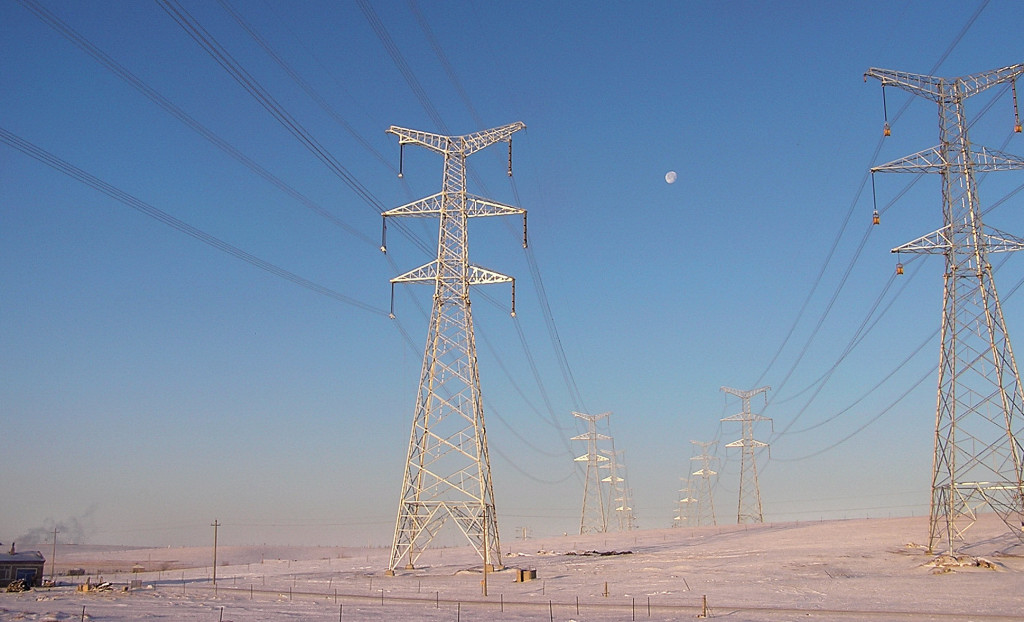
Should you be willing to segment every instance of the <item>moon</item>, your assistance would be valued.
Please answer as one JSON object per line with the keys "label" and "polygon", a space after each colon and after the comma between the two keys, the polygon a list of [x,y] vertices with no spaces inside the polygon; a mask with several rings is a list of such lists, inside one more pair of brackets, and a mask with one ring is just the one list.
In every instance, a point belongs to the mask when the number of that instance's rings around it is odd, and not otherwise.
{"label": "moon", "polygon": [[670,171],[665,174],[665,180],[668,184],[672,184],[676,181],[677,177],[677,173],[674,171]]}

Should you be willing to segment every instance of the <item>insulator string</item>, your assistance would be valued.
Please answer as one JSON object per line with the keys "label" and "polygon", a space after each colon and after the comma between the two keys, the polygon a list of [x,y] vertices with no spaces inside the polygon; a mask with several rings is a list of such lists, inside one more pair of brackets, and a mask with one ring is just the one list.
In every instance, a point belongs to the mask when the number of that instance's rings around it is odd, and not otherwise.
{"label": "insulator string", "polygon": [[1016,79],[1011,82],[1013,105],[1015,120],[1014,131],[1021,134],[1022,128],[1019,117],[1017,98],[1016,87]]}
{"label": "insulator string", "polygon": [[891,132],[890,127],[887,116],[887,105],[885,91],[885,85],[883,82],[882,87],[883,111],[884,124],[883,133],[884,136],[890,136]]}

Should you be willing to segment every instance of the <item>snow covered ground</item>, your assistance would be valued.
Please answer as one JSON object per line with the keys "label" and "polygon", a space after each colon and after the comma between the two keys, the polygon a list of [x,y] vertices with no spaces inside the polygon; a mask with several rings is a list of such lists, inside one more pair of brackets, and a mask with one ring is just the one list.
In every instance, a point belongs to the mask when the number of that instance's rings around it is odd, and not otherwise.
{"label": "snow covered ground", "polygon": [[[672,529],[504,542],[506,570],[489,574],[485,597],[476,557],[468,547],[427,550],[416,569],[385,578],[388,550],[316,547],[219,547],[215,587],[212,581],[212,548],[134,549],[76,546],[58,547],[57,570],[85,568],[90,583],[112,582],[113,591],[77,592],[72,582],[87,577],[59,577],[59,587],[18,594],[0,593],[0,620],[65,621],[88,620],[120,622],[132,620],[217,621],[445,620],[652,621],[690,619],[702,614],[705,596],[710,616],[725,620],[1024,620],[1024,549],[997,518],[985,515],[970,531],[970,544],[960,552],[989,561],[980,566],[935,566],[921,544],[927,537],[926,517]],[[536,569],[536,581],[515,582],[517,568]],[[127,589],[133,578],[139,587]]]}

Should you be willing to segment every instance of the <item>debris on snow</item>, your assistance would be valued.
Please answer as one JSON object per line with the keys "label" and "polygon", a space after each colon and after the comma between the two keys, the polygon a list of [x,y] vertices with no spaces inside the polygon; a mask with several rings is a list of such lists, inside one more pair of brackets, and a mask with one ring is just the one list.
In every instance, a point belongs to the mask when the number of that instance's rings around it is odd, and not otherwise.
{"label": "debris on snow", "polygon": [[953,572],[957,568],[971,568],[975,567],[992,570],[999,570],[999,566],[995,563],[984,558],[967,555],[942,554],[927,563],[923,566],[933,568],[932,574],[941,574]]}

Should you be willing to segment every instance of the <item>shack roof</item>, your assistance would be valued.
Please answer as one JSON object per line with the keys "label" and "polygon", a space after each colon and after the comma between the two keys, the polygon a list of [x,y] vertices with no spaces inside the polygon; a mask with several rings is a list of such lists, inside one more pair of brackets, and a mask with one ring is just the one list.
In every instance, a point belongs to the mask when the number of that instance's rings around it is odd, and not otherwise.
{"label": "shack roof", "polygon": [[15,553],[0,553],[0,563],[29,563],[33,562],[38,563],[43,563],[45,559],[40,551],[20,551]]}

